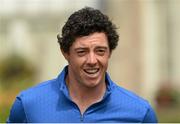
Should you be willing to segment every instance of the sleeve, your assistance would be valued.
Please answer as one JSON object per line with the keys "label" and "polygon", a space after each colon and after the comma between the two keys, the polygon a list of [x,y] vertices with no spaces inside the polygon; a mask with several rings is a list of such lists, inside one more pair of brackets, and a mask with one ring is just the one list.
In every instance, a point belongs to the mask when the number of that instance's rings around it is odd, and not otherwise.
{"label": "sleeve", "polygon": [[158,121],[155,113],[151,106],[149,104],[149,109],[148,109],[143,121],[143,123],[158,123]]}
{"label": "sleeve", "polygon": [[27,121],[23,106],[22,102],[20,97],[16,97],[16,99],[11,109],[10,114],[7,120],[7,123],[26,123]]}

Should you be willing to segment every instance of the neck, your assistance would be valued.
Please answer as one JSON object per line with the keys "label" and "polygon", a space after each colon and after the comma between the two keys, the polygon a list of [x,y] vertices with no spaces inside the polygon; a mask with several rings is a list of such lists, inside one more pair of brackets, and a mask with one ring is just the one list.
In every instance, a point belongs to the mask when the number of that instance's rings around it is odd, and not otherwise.
{"label": "neck", "polygon": [[96,86],[92,87],[86,87],[79,83],[75,80],[71,79],[68,75],[66,79],[67,87],[68,87],[70,96],[73,102],[75,102],[78,106],[81,112],[81,113],[85,113],[83,112],[91,105],[100,101],[103,97],[106,90],[106,86],[105,81],[101,82]]}

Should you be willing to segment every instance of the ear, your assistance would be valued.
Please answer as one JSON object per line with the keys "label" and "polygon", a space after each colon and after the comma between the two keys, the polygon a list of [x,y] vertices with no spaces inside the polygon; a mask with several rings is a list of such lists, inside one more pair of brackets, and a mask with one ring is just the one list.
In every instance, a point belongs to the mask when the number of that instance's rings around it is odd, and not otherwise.
{"label": "ear", "polygon": [[112,51],[110,51],[109,54],[109,59],[111,57]]}
{"label": "ear", "polygon": [[64,52],[61,48],[61,52],[64,57],[68,62],[69,59],[69,53],[68,52]]}

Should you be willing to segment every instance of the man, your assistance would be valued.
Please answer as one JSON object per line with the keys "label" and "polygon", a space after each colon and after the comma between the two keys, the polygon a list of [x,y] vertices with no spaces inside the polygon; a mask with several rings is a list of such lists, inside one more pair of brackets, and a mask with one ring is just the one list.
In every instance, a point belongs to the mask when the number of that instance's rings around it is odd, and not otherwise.
{"label": "man", "polygon": [[52,80],[41,83],[39,85],[22,92],[18,95],[12,108],[7,122],[30,122],[28,123],[37,122],[88,122],[137,122],[135,123],[144,122],[149,122],[153,123],[157,121],[155,114],[148,102],[128,91],[116,85],[110,78],[107,72],[108,61],[112,53],[112,50],[115,49],[118,43],[119,37],[116,31],[115,25],[109,20],[107,16],[103,14],[98,10],[92,8],[86,7],[72,14],[62,29],[62,36],[58,35],[58,41],[63,55],[68,62],[68,65],[63,70],[57,78]]}

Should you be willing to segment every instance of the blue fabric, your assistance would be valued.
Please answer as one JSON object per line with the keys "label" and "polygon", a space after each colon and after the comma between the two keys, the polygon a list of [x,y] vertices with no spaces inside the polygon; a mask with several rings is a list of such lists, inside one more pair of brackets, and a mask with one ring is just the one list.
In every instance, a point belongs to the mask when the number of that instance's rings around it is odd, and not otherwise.
{"label": "blue fabric", "polygon": [[71,99],[69,95],[67,87],[66,88],[65,78],[67,74],[67,68],[66,66],[59,76],[55,79],[41,83],[38,85],[22,92],[18,95],[11,109],[10,115],[6,122],[18,122],[16,123],[25,122],[31,123],[36,122],[36,123],[41,122],[61,122],[65,123],[70,122],[76,123],[74,122],[116,122],[120,123],[122,122],[126,122],[133,123],[131,122],[139,123],[137,122],[149,123],[147,122],[156,123],[157,121],[156,116],[153,110],[147,101],[124,89],[120,87],[113,83],[106,72],[106,77],[107,89],[105,94],[103,98],[100,102],[94,104],[87,108],[87,109],[82,116],[78,107]]}

